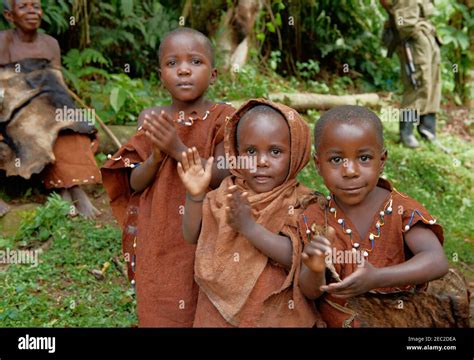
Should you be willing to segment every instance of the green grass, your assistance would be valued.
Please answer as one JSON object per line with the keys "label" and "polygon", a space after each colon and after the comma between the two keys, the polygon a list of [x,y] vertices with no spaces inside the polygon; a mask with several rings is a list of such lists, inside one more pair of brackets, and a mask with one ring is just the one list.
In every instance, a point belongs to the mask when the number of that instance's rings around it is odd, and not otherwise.
{"label": "green grass", "polygon": [[[10,264],[6,270],[0,268],[0,286],[2,293],[0,300],[0,327],[129,327],[136,323],[135,304],[134,296],[126,279],[111,259],[121,254],[121,235],[119,229],[108,226],[104,227],[77,217],[72,219],[67,217],[68,205],[55,196],[49,198],[48,203],[34,212],[26,215],[22,227],[15,238],[0,239],[1,248],[12,246],[16,248],[38,247],[50,241],[52,245],[39,256],[39,263],[37,267],[23,264]],[[91,272],[94,268],[100,270],[107,261],[111,264],[105,273],[105,280],[97,280]],[[39,235],[42,231],[44,238],[40,240]],[[44,235],[49,232],[49,236]]]}

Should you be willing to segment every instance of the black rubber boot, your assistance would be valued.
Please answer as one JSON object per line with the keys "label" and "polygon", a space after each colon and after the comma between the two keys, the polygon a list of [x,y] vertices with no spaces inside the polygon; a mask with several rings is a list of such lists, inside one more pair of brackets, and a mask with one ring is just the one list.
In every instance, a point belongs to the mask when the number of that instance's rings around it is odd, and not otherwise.
{"label": "black rubber boot", "polygon": [[436,138],[436,114],[434,113],[429,113],[431,114],[422,115],[420,118],[420,124],[418,127],[418,131],[421,136],[426,139],[430,141],[434,141]]}
{"label": "black rubber boot", "polygon": [[402,118],[400,122],[400,139],[404,146],[405,146],[409,148],[416,148],[420,145],[419,144],[417,140],[413,134],[413,131],[414,123],[410,121],[403,121],[406,119]]}

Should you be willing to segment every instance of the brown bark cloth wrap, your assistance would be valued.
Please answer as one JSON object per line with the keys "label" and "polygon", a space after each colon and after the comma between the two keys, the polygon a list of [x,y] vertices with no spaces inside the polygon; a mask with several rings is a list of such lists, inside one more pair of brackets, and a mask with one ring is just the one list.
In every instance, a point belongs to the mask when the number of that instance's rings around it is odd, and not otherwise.
{"label": "brown bark cloth wrap", "polygon": [[[306,196],[310,196],[310,191],[296,182],[296,176],[309,160],[311,148],[309,127],[296,111],[283,105],[275,104],[265,100],[256,99],[248,102],[241,107],[227,123],[225,142],[226,156],[238,156],[235,137],[237,125],[244,112],[258,105],[268,105],[281,113],[288,123],[290,131],[291,143],[290,169],[286,181],[268,193],[254,193],[247,185],[243,178],[240,170],[231,169],[232,176],[225,179],[219,188],[207,194],[203,207],[203,219],[202,228],[197,247],[195,265],[195,279],[200,287],[200,291],[194,327],[203,327],[239,326],[246,327],[266,327],[287,326],[312,327],[318,318],[313,306],[301,293],[297,284],[302,246],[297,230],[298,216],[301,212],[300,201]],[[293,252],[292,257],[292,269],[288,272],[257,249],[244,237],[232,229],[225,221],[225,199],[227,187],[236,184],[240,191],[248,191],[254,220],[272,232],[285,235],[291,239]]]}
{"label": "brown bark cloth wrap", "polygon": [[91,120],[80,115],[82,110],[77,111],[64,83],[60,71],[54,68],[47,59],[24,59],[19,62],[0,66],[0,168],[6,171],[7,176],[22,176],[28,180],[33,173],[40,173],[46,188],[69,188],[77,185],[101,183],[101,176],[93,155],[98,145],[97,133]]}
{"label": "brown bark cloth wrap", "polygon": [[[193,278],[194,258],[195,246],[187,244],[182,237],[182,217],[185,201],[185,191],[176,169],[177,162],[168,156],[164,156],[154,182],[141,194],[131,194],[129,179],[131,165],[145,161],[151,155],[152,147],[143,130],[139,132],[108,161],[102,170],[105,186],[109,195],[114,214],[124,230],[123,248],[136,257],[135,275],[137,306],[140,327],[191,327],[194,319],[198,290]],[[224,104],[216,104],[207,115],[195,121],[192,126],[176,125],[178,135],[186,146],[195,146],[204,159],[214,154],[215,145],[223,141],[224,136],[223,127],[225,120],[234,110],[231,106]],[[140,196],[138,208],[136,197]],[[132,247],[135,240],[136,248]]]}

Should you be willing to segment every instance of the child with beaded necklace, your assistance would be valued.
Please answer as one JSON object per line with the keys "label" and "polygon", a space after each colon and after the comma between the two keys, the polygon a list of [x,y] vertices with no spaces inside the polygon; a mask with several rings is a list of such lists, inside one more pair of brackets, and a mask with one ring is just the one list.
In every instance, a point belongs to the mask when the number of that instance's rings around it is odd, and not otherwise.
{"label": "child with beaded necklace", "polygon": [[[423,289],[427,282],[441,277],[448,272],[448,263],[442,248],[444,238],[442,229],[422,205],[410,197],[395,190],[388,181],[380,178],[387,156],[383,141],[383,128],[380,120],[374,113],[360,106],[341,106],[331,109],[322,116],[315,127],[315,153],[314,160],[318,171],[331,193],[326,203],[316,203],[309,206],[299,220],[300,233],[307,243],[302,254],[303,263],[300,275],[300,286],[304,294],[311,299],[321,298],[319,302],[319,310],[328,327],[356,326],[360,324],[353,324],[346,307],[348,298],[369,292],[382,293]],[[359,255],[350,257],[346,254]]]}

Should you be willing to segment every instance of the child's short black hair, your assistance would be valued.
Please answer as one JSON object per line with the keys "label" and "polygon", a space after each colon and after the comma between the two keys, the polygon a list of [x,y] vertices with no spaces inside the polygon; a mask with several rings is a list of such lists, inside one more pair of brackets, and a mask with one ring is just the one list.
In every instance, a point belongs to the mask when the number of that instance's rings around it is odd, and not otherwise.
{"label": "child's short black hair", "polygon": [[241,124],[249,118],[254,116],[257,115],[264,115],[262,114],[273,116],[279,116],[286,121],[284,116],[277,110],[269,105],[261,104],[262,105],[257,105],[251,108],[243,114],[238,123],[236,129],[236,134],[235,132],[237,148],[239,145],[239,131]]}
{"label": "child's short black hair", "polygon": [[344,105],[342,106],[338,106],[331,109],[322,115],[316,124],[314,131],[315,152],[318,152],[318,149],[321,142],[321,137],[324,129],[330,122],[332,127],[333,126],[344,123],[353,125],[354,124],[359,124],[371,126],[375,130],[377,139],[382,147],[384,146],[383,129],[382,122],[376,114],[364,107],[353,105]]}
{"label": "child's short black hair", "polygon": [[203,40],[207,49],[209,58],[213,67],[215,66],[215,61],[214,50],[211,42],[208,37],[199,31],[191,28],[185,27],[180,27],[173,30],[166,34],[161,40],[158,51],[158,58],[160,65],[161,63],[162,49],[162,45],[166,39],[177,34],[181,34],[181,33],[198,36]]}

